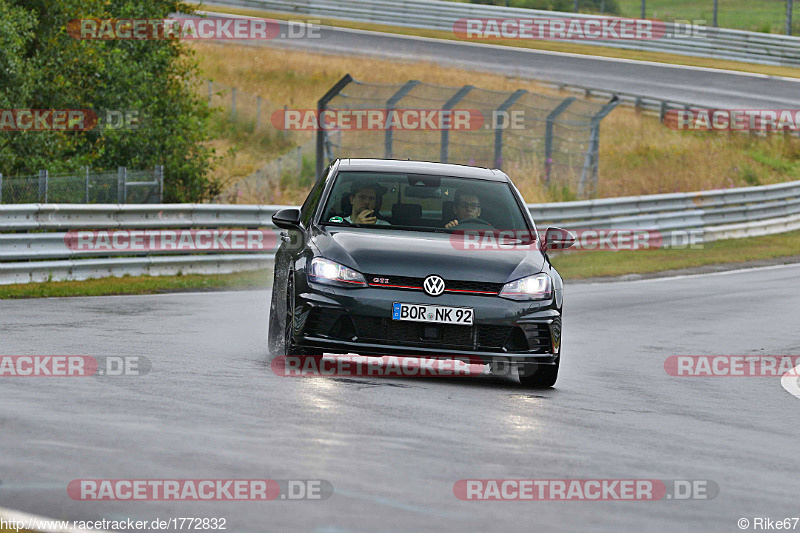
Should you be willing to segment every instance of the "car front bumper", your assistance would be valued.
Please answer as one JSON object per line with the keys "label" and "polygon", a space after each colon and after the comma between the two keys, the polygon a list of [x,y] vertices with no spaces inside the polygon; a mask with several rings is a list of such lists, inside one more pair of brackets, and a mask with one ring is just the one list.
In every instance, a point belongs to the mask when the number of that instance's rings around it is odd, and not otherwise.
{"label": "car front bumper", "polygon": [[[554,299],[536,302],[520,302],[492,296],[452,294],[431,297],[423,292],[375,287],[345,288],[307,282],[302,278],[297,285],[293,326],[293,339],[296,345],[308,350],[330,353],[354,353],[364,355],[402,355],[406,356],[478,359],[486,363],[502,361],[553,364],[558,360],[561,337],[561,314]],[[393,302],[474,308],[473,326],[426,323],[391,320]]]}

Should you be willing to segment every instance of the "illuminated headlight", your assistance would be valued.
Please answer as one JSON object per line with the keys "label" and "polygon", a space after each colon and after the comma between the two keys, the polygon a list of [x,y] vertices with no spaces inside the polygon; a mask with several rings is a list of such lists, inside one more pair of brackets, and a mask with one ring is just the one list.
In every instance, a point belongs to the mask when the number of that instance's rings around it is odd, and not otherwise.
{"label": "illuminated headlight", "polygon": [[541,273],[532,276],[528,276],[505,284],[499,294],[500,297],[515,300],[543,300],[552,298],[552,280],[547,274]]}
{"label": "illuminated headlight", "polygon": [[362,274],[348,267],[326,259],[317,257],[311,261],[308,275],[311,281],[321,283],[350,287],[367,286],[366,280]]}

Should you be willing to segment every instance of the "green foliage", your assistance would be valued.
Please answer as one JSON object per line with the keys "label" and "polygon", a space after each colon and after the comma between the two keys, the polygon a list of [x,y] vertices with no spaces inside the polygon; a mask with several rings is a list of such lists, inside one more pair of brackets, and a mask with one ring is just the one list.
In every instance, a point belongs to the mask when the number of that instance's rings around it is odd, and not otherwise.
{"label": "green foliage", "polygon": [[162,163],[165,167],[165,202],[199,201],[219,193],[219,185],[206,179],[206,174],[215,160],[213,150],[207,147],[209,110],[206,102],[189,90],[199,76],[197,62],[185,44],[176,40],[78,40],[67,34],[67,24],[70,20],[88,18],[135,18],[162,19],[175,12],[191,13],[194,9],[176,0],[0,0],[0,83],[4,88],[0,98],[0,109],[62,109],[135,110],[145,119],[138,130],[91,130],[86,132],[21,131],[0,133],[0,172],[8,176],[26,174],[46,168],[52,173],[77,171],[81,167],[146,169]]}

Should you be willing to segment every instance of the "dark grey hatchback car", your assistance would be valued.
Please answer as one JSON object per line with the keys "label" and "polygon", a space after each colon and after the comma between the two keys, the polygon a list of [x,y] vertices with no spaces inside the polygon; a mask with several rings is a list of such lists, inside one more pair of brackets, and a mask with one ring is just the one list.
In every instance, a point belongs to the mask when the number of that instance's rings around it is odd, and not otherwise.
{"label": "dark grey hatchback car", "polygon": [[534,387],[550,387],[556,382],[560,361],[563,283],[546,252],[569,247],[575,239],[570,232],[552,227],[540,238],[521,196],[507,175],[498,170],[435,163],[393,160],[345,159],[334,161],[313,188],[301,209],[284,209],[273,216],[274,224],[285,231],[275,261],[275,274],[269,320],[270,351],[277,355],[317,355],[328,353],[457,358],[466,357],[488,363],[502,361],[517,365],[521,383]]}

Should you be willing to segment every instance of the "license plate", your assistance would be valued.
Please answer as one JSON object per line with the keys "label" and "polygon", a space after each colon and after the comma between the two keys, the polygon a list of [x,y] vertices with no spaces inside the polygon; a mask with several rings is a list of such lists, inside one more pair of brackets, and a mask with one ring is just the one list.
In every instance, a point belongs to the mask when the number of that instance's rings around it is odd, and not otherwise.
{"label": "license plate", "polygon": [[393,303],[392,314],[393,320],[424,322],[468,325],[472,325],[474,313],[472,308],[467,308],[401,303]]}

